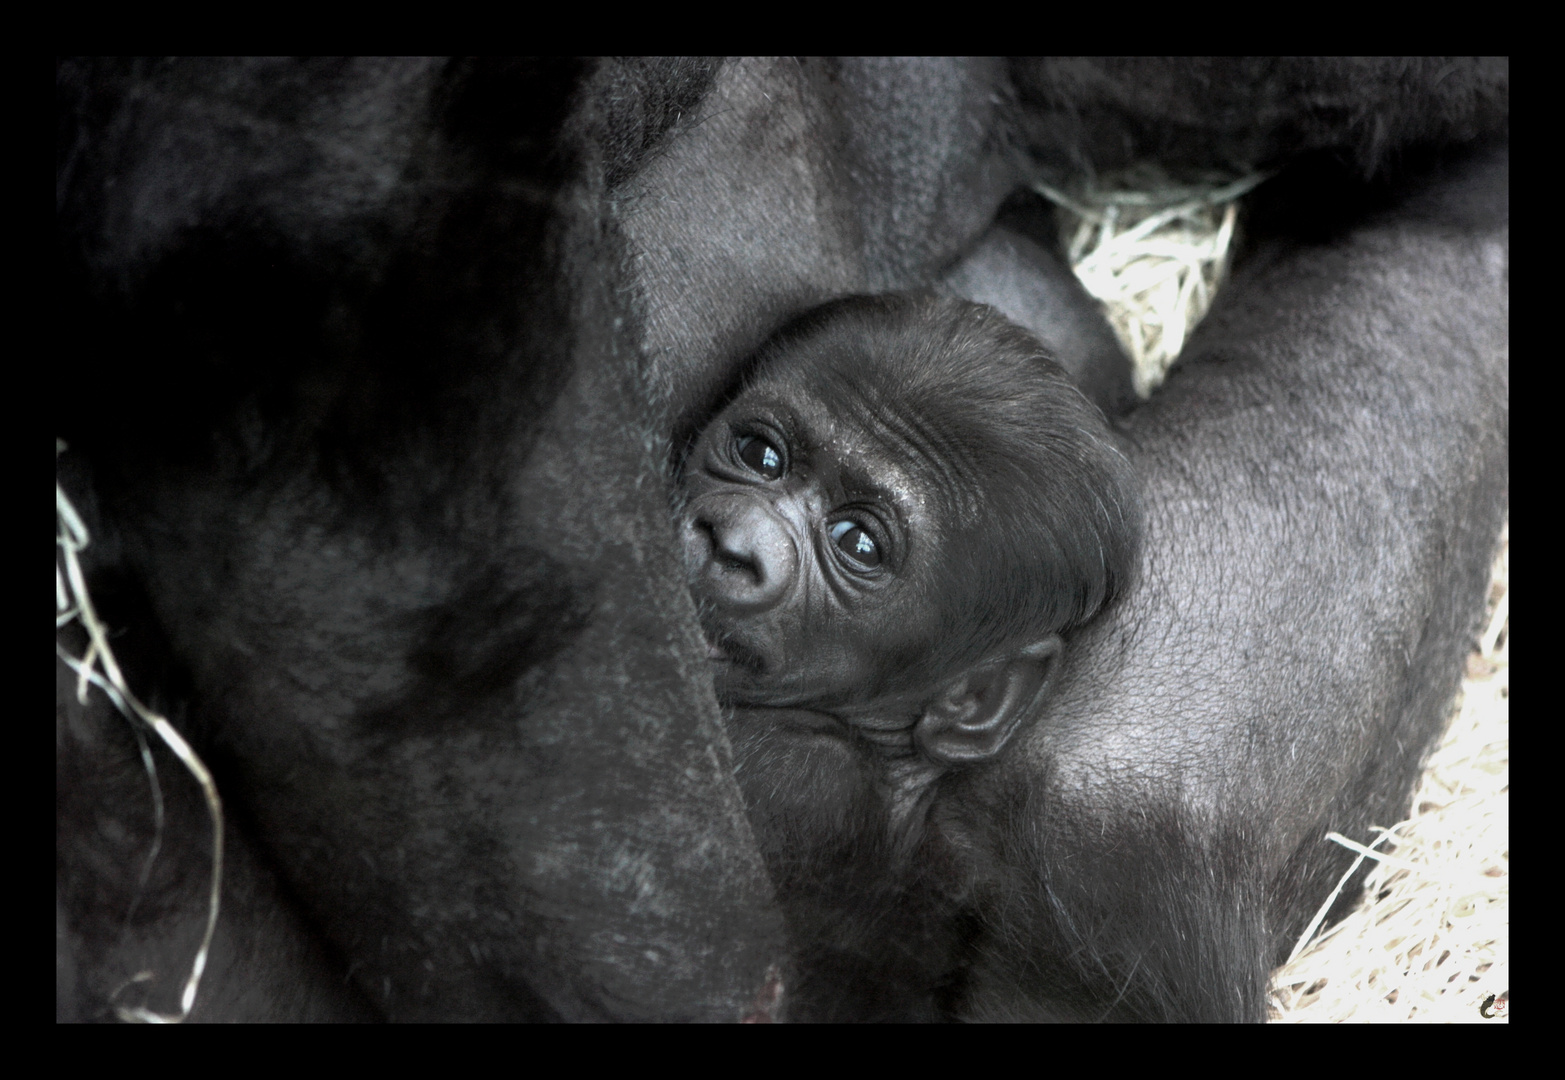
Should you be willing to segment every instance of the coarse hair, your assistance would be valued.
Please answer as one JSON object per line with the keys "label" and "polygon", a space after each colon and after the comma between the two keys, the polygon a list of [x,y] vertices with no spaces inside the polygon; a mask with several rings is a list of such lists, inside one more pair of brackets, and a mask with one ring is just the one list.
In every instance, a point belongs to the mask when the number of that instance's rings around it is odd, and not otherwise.
{"label": "coarse hair", "polygon": [[751,379],[766,378],[770,366],[786,355],[790,379],[801,378],[823,398],[905,443],[929,463],[947,519],[942,525],[946,580],[959,583],[938,598],[948,639],[934,644],[936,662],[963,663],[1055,633],[1065,633],[1089,620],[1126,588],[1137,566],[1142,529],[1138,477],[1116,445],[1102,412],[1086,399],[1038,339],[988,306],[926,294],[887,294],[844,297],[807,311],[782,328],[756,353]]}

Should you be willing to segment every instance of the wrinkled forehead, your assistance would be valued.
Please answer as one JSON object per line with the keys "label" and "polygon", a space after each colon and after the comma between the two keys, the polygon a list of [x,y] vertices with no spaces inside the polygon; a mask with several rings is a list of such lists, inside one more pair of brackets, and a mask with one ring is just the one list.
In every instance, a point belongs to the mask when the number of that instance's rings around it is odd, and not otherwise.
{"label": "wrinkled forehead", "polygon": [[925,403],[921,405],[882,372],[863,373],[827,371],[811,366],[783,375],[768,373],[754,382],[736,404],[763,405],[791,416],[790,439],[805,452],[832,460],[851,482],[848,486],[873,487],[908,514],[918,516],[943,534],[959,519],[970,519],[976,511],[976,493],[980,482],[962,439]]}

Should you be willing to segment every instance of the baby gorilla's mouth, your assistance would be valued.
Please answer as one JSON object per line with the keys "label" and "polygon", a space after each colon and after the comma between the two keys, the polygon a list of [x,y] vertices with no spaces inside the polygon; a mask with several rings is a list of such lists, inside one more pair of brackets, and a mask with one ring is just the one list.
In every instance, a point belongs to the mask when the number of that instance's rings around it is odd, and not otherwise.
{"label": "baby gorilla's mouth", "polygon": [[767,666],[763,655],[731,634],[703,623],[703,632],[707,642],[709,659],[728,663],[753,676],[764,676]]}

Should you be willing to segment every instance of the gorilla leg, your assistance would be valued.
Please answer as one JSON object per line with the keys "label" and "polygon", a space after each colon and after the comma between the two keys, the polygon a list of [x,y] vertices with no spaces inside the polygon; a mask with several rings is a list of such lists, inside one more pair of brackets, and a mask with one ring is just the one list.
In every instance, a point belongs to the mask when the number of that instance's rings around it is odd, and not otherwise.
{"label": "gorilla leg", "polygon": [[1347,862],[1321,836],[1399,819],[1422,755],[1439,729],[1482,604],[1486,565],[1504,510],[1507,462],[1507,158],[1502,148],[1457,159],[1398,205],[1327,242],[1274,246],[1235,276],[1161,393],[1126,422],[1147,486],[1148,532],[1142,588],[1083,636],[1067,663],[1057,703],[1014,758],[992,774],[963,777],[940,812],[947,833],[982,854],[988,940],[974,974],[971,1016],[1261,1020],[1266,978]]}

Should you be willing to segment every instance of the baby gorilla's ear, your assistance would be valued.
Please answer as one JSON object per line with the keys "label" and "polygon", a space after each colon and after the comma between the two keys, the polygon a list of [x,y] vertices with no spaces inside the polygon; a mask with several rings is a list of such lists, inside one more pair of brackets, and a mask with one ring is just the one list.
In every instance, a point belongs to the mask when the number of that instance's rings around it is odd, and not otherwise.
{"label": "baby gorilla's ear", "polygon": [[1061,637],[1052,635],[1009,655],[980,663],[946,683],[925,708],[914,729],[914,739],[921,752],[931,760],[950,765],[984,761],[997,755],[1026,720],[1032,718],[1047,689],[1063,646]]}

